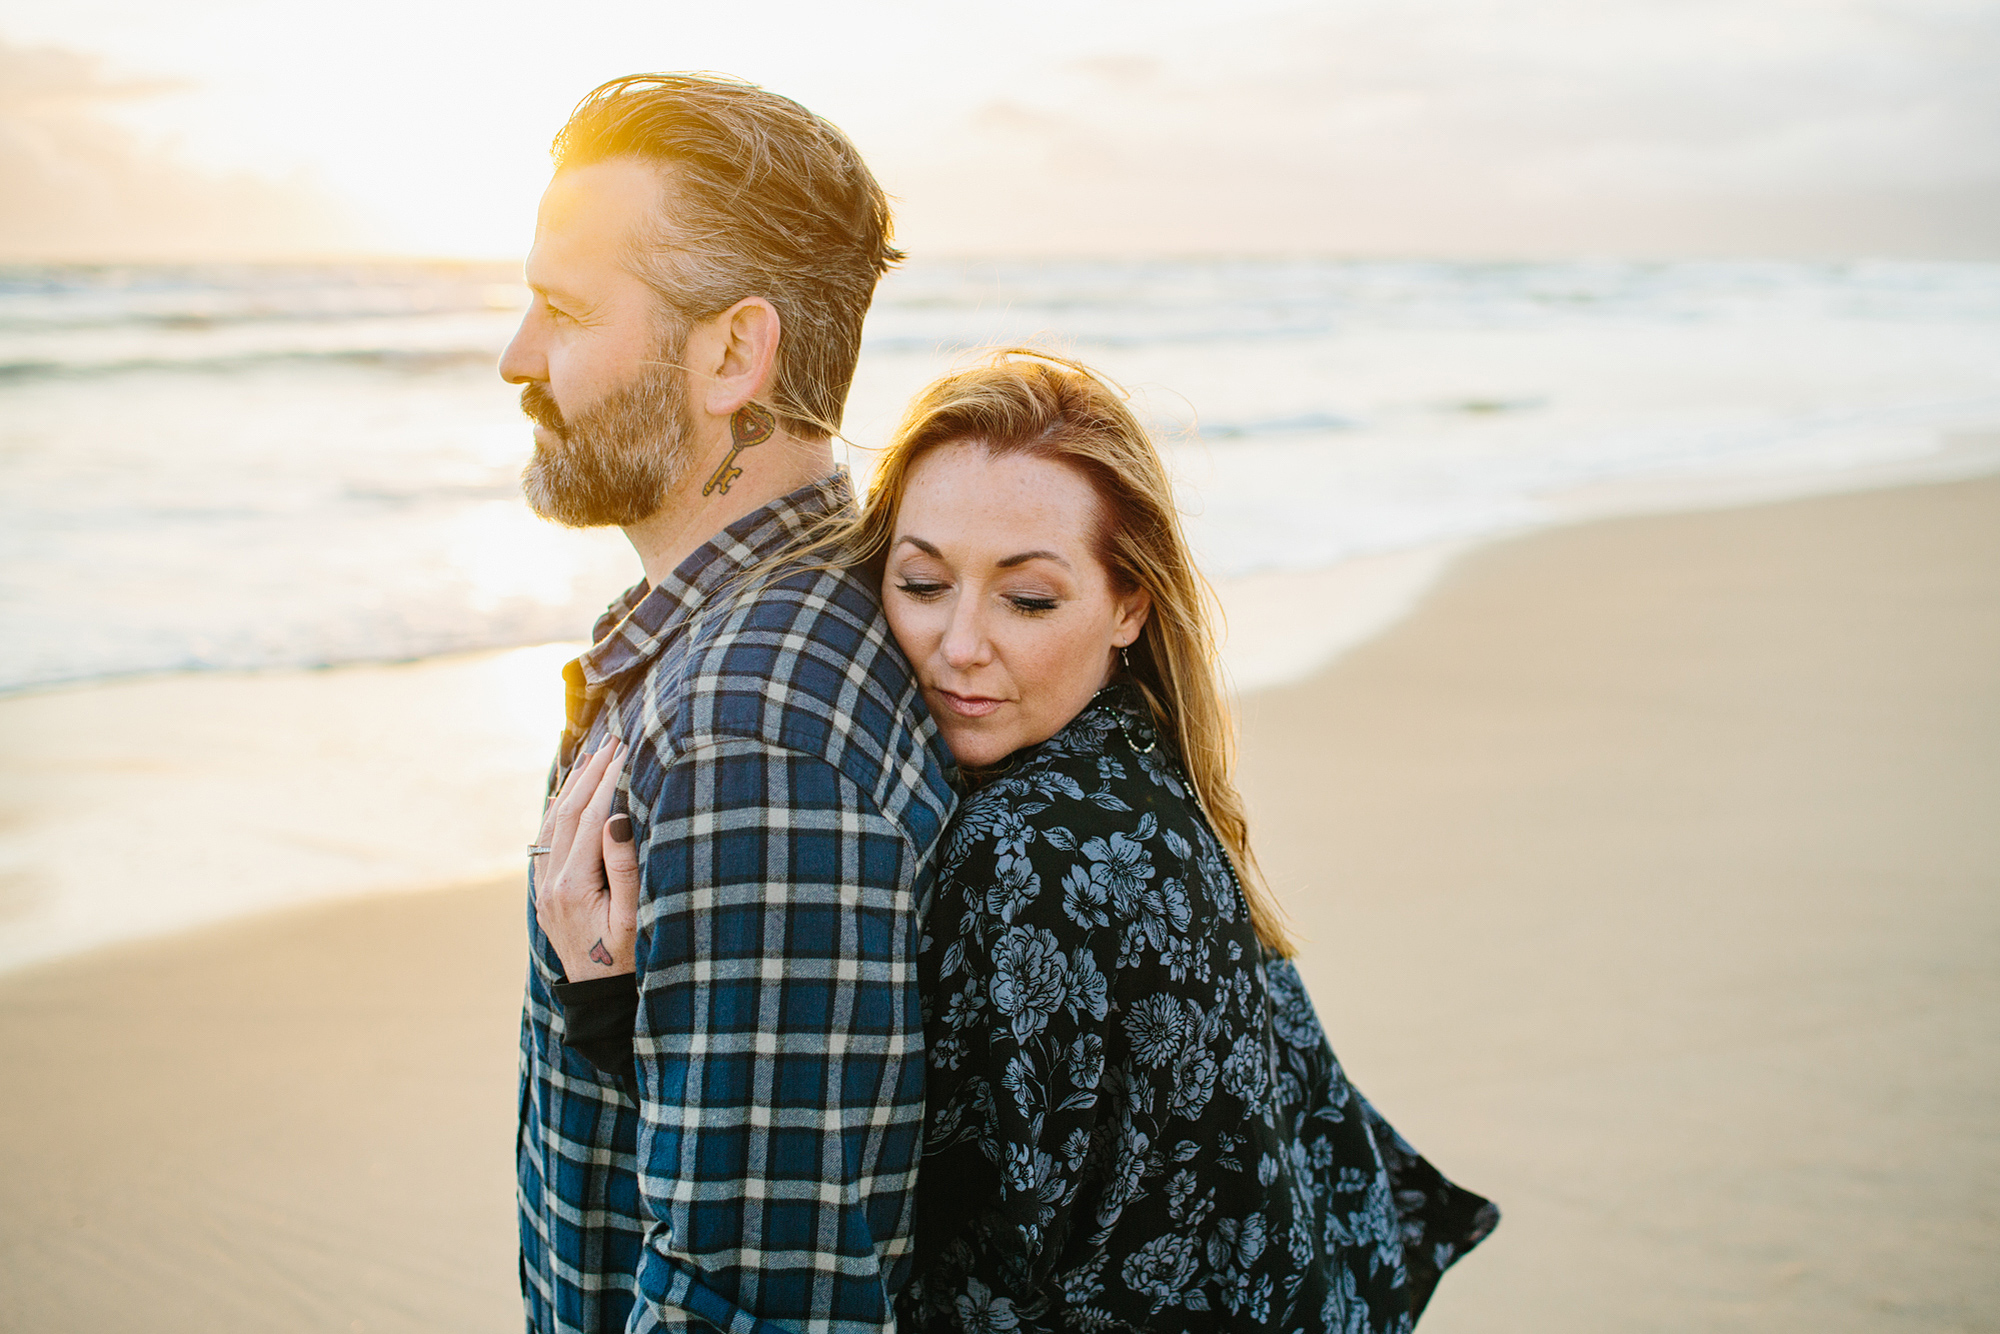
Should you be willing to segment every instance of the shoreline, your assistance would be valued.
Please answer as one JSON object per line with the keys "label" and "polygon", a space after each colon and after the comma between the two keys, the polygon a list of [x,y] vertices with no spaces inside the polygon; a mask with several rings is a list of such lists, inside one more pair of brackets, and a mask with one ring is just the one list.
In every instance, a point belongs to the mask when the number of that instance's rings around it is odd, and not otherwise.
{"label": "shoreline", "polygon": [[489,880],[522,867],[521,848],[532,839],[547,756],[561,725],[560,666],[572,653],[561,644],[397,665],[304,672],[184,675],[0,701],[0,971],[315,902]]}
{"label": "shoreline", "polygon": [[[390,663],[249,672],[193,672],[82,682],[0,696],[0,973],[134,939],[158,938],[237,917],[392,891],[419,892],[506,875],[520,861],[561,717],[560,667],[582,644],[558,643]],[[2000,473],[2000,430],[1950,433],[1930,455],[1849,469],[1700,471],[1602,484],[1546,496],[1535,518],[1514,530],[1351,559],[1328,569],[1263,572],[1215,582],[1226,617],[1225,670],[1238,702],[1309,679],[1407,619],[1462,559],[1532,535],[1647,514],[1707,512]]]}
{"label": "shoreline", "polygon": [[[1305,680],[1244,699],[1244,782],[1263,860],[1302,936],[1301,966],[1337,1051],[1361,1088],[1439,1169],[1502,1204],[1503,1228],[1446,1278],[1422,1326],[1428,1334],[1687,1329],[1785,1334],[1970,1330],[2000,1305],[1989,1267],[2000,1162],[1988,1132],[2000,1022],[1989,944],[2000,929],[2000,831],[1981,817],[2000,776],[2000,477],[1572,527],[1485,547],[1449,567],[1414,614]],[[12,1184],[0,1236],[13,1282],[0,1292],[0,1324],[55,1333],[132,1322],[163,1330],[450,1331],[515,1324],[510,1132],[522,953],[519,874],[461,889],[326,902],[97,950],[0,975],[0,1058],[37,1094],[0,1105],[0,1169]]]}

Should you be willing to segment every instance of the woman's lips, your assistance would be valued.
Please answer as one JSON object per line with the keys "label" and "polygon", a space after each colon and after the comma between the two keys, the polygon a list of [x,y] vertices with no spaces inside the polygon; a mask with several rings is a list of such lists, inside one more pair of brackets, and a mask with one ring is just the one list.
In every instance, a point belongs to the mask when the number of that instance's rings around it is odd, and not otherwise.
{"label": "woman's lips", "polygon": [[961,717],[976,718],[987,716],[999,707],[1003,701],[990,697],[968,696],[934,687],[933,692],[946,709]]}

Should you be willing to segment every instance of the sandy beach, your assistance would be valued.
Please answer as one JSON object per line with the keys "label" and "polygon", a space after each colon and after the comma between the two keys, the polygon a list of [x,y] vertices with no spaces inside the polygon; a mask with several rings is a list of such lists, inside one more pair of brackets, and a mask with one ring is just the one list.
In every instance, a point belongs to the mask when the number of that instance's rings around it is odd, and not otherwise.
{"label": "sandy beach", "polygon": [[[1500,1232],[1445,1280],[1422,1328],[1450,1331],[1971,1331],[2000,1316],[2000,1147],[1990,1110],[2000,1099],[2000,896],[2000,479],[1586,524],[1491,545],[1454,562],[1414,615],[1307,681],[1244,700],[1245,773],[1262,858],[1306,941],[1301,961],[1335,1045],[1359,1086],[1439,1165],[1507,1210]],[[510,1148],[521,949],[521,885],[503,881],[314,906],[38,964],[0,976],[0,1053],[13,1095],[0,1108],[0,1328],[25,1331],[485,1331],[517,1328]]]}
{"label": "sandy beach", "polygon": [[1973,1331],[2000,1319],[1997,1102],[2000,1097],[2000,955],[2000,480],[1590,525],[1491,547],[1453,569],[1415,616],[1307,685],[1251,696],[1245,707],[1246,774],[1265,860],[1308,940],[1302,964],[1336,1048],[1361,1087],[1440,1165],[1503,1203],[1508,1218],[1490,1242],[1447,1277],[1423,1328],[1449,1331]]}

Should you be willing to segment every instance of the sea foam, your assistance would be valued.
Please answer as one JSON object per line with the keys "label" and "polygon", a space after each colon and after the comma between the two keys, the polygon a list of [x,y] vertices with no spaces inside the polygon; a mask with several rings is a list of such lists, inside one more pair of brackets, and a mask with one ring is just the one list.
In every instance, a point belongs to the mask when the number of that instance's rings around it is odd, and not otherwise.
{"label": "sea foam", "polygon": [[[1569,520],[1603,496],[1629,508],[1631,486],[1672,488],[1714,475],[1811,480],[1856,468],[1922,467],[1945,434],[2000,426],[2000,264],[1477,264],[1246,260],[913,263],[886,281],[870,319],[841,454],[862,475],[914,390],[982,345],[1031,340],[1081,357],[1126,386],[1167,447],[1204,567],[1221,579],[1313,570]],[[0,270],[0,690],[159,671],[288,667],[403,659],[572,638],[638,569],[616,534],[563,532],[528,515],[514,481],[530,447],[527,424],[492,367],[527,297],[505,266],[385,263],[309,266],[46,268]]]}

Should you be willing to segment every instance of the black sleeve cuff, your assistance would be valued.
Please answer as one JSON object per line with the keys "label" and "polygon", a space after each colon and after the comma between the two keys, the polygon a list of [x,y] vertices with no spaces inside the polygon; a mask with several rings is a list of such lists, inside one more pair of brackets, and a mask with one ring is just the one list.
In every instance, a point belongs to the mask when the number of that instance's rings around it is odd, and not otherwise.
{"label": "black sleeve cuff", "polygon": [[629,973],[575,982],[553,983],[552,996],[563,1015],[566,1047],[580,1055],[637,1101],[637,1086],[633,1045],[637,1004],[636,974]]}

